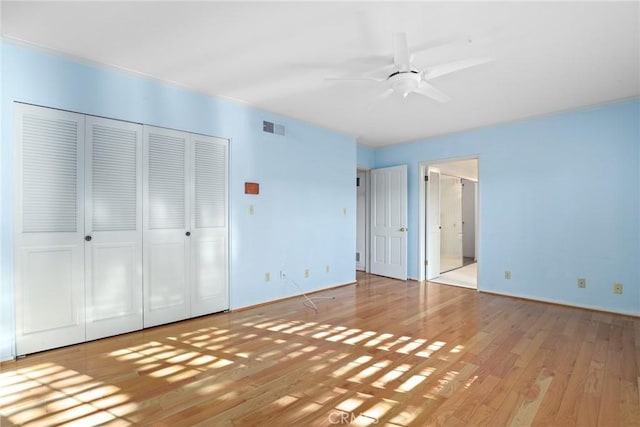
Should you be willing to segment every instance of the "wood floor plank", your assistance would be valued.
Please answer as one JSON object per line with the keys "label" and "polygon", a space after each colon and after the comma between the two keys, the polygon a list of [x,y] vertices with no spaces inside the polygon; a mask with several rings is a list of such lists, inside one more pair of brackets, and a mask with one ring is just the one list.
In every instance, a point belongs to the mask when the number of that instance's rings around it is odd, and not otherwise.
{"label": "wood floor plank", "polygon": [[317,299],[318,311],[305,307],[299,297],[231,312],[208,316],[33,355],[0,364],[0,424],[9,426],[90,425],[182,426],[273,425],[327,426],[337,424],[411,426],[435,425],[452,426],[545,425],[570,426],[640,426],[640,318],[631,317],[479,293],[473,290],[426,282],[402,281],[358,273],[358,283],[313,294],[331,299]]}
{"label": "wood floor plank", "polygon": [[512,419],[511,426],[528,426],[532,425],[545,398],[554,379],[554,375],[546,369],[540,370],[540,372],[534,383],[528,392],[523,402],[521,403]]}
{"label": "wood floor plank", "polygon": [[604,399],[601,399],[598,420],[599,424],[603,425],[606,423],[613,425],[620,425],[620,384],[622,368],[622,357],[620,339],[621,341],[621,327],[612,324],[610,327],[609,343],[603,377],[603,393]]}
{"label": "wood floor plank", "polygon": [[588,341],[583,341],[578,354],[566,388],[562,396],[562,400],[555,416],[555,422],[559,425],[577,425],[580,403],[583,397],[583,392],[594,349],[594,344]]}

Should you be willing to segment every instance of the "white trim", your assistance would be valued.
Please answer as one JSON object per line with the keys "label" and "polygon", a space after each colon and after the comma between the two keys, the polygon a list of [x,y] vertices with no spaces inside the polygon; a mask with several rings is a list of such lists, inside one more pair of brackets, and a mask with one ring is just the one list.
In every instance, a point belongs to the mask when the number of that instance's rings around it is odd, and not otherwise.
{"label": "white trim", "polygon": [[[640,96],[635,95],[620,98],[572,108],[566,108],[540,114],[534,114],[505,121],[476,126],[467,128],[427,135],[420,138],[377,145],[369,145],[358,139],[358,143],[365,147],[373,149],[379,149],[399,146],[413,144],[427,143],[439,138],[447,137],[485,130],[496,129],[505,126],[513,125],[530,121],[540,120],[548,118],[552,118],[559,115],[583,112],[615,105],[627,103],[640,100]],[[599,0],[586,0],[596,2]],[[567,0],[570,1],[581,1],[579,0]]]}
{"label": "white trim", "polygon": [[422,281],[426,279],[426,270],[425,266],[426,254],[426,228],[425,224],[426,220],[426,198],[425,194],[426,188],[425,179],[428,169],[428,163],[420,163],[419,166],[420,173],[419,178],[418,219],[417,229],[418,231],[418,268],[417,270],[418,276],[417,280]]}
{"label": "white trim", "polygon": [[546,298],[535,297],[527,295],[521,295],[496,291],[478,290],[480,292],[488,294],[517,298],[537,302],[547,303],[564,306],[575,308],[586,309],[600,311],[609,313],[640,317],[640,311],[636,312],[622,311],[617,311],[610,308],[594,305],[581,305],[565,301]]}
{"label": "white trim", "polygon": [[371,252],[370,248],[371,232],[371,173],[369,168],[365,174],[365,218],[366,223],[365,226],[365,245],[366,249],[365,260],[365,272],[370,274],[371,258],[370,256]]}
{"label": "white trim", "polygon": [[[368,273],[370,272],[370,246],[369,248],[371,226],[370,221],[370,169],[367,169],[358,167],[356,171],[356,178],[358,178],[358,174],[363,174],[364,178],[364,182],[359,183],[364,187],[364,210],[365,208],[364,217],[365,224],[364,229],[364,259],[361,261],[364,266],[364,270],[358,270],[356,265],[356,270]],[[359,218],[356,216],[356,226],[357,228]],[[358,196],[356,188],[356,205]],[[357,212],[357,206],[356,208],[356,214]]]}
{"label": "white trim", "polygon": [[[185,84],[171,80],[165,80],[156,76],[117,65],[105,63],[73,54],[18,38],[6,36],[0,36],[0,42],[9,45],[35,50],[44,55],[52,55],[83,66],[97,68],[107,71],[119,73],[161,85],[183,90],[192,94],[203,96],[216,100],[227,102],[238,106],[242,106],[271,117],[269,120],[280,119],[296,121],[314,128],[334,133],[351,138],[358,144],[357,135],[344,132],[339,132],[333,128],[321,124],[275,112],[243,100],[226,95],[213,93]],[[217,136],[229,140],[231,136]],[[378,148],[360,144],[367,148],[372,149]],[[113,118],[117,120],[130,121],[122,118]],[[151,123],[139,123],[161,127]],[[199,133],[188,130],[183,131],[191,133]],[[172,130],[183,130],[171,127]],[[56,107],[46,107],[48,108],[61,109]],[[93,115],[88,113],[80,113],[86,115]],[[209,134],[200,133],[208,137]],[[23,103],[32,103],[27,100]],[[13,100],[19,102],[23,101]]]}
{"label": "white trim", "polygon": [[318,293],[332,290],[332,289],[350,285],[356,285],[358,280],[353,280],[332,285],[328,287],[315,290],[311,290],[303,293],[299,293],[286,296],[279,298],[236,307],[231,307],[228,311],[233,311],[253,308],[262,305],[274,303],[286,300],[300,297],[304,298],[305,295],[312,296]]}

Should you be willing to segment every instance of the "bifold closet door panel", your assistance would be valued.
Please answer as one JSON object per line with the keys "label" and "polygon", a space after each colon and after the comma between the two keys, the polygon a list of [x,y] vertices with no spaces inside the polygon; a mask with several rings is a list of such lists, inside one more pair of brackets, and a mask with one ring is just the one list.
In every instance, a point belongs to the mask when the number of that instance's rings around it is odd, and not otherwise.
{"label": "bifold closet door panel", "polygon": [[228,140],[218,138],[191,134],[191,145],[192,183],[191,187],[193,204],[191,247],[192,290],[191,295],[191,317],[222,311],[229,309],[228,294]]}
{"label": "bifold closet door panel", "polygon": [[84,278],[84,193],[83,184],[84,162],[84,115],[15,103],[16,126],[15,201],[14,219],[15,229],[15,268],[16,352],[21,355],[85,341]]}
{"label": "bifold closet door panel", "polygon": [[228,309],[228,140],[16,103],[15,242],[16,346],[19,355],[114,335]]}
{"label": "bifold closet door panel", "polygon": [[142,125],[88,116],[86,120],[85,239],[86,336],[88,340],[119,334],[141,329],[143,325],[142,294]]}
{"label": "bifold closet door panel", "polygon": [[143,126],[144,197],[143,210],[143,234],[144,326],[148,327],[184,319],[190,317],[190,276],[189,272],[190,232],[188,228],[190,215],[189,204],[189,133],[148,126]]}

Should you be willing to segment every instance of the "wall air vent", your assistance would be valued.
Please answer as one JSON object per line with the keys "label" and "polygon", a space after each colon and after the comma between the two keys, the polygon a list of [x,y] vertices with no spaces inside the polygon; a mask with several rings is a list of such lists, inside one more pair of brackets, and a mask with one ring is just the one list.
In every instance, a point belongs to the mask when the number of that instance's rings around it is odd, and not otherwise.
{"label": "wall air vent", "polygon": [[263,130],[264,132],[283,136],[285,134],[285,130],[284,126],[276,123],[265,121],[263,121]]}

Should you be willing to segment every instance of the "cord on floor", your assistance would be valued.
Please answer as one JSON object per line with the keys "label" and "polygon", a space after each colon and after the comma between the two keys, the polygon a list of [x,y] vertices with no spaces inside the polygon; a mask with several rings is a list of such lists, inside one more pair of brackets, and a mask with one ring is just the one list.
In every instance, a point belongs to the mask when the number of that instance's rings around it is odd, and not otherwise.
{"label": "cord on floor", "polygon": [[318,309],[316,305],[312,300],[329,299],[335,300],[335,297],[314,297],[310,298],[295,281],[289,278],[286,279],[293,283],[303,296],[305,300],[303,301],[303,305],[316,311],[317,314],[318,310]]}

